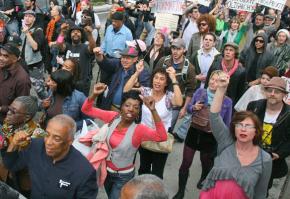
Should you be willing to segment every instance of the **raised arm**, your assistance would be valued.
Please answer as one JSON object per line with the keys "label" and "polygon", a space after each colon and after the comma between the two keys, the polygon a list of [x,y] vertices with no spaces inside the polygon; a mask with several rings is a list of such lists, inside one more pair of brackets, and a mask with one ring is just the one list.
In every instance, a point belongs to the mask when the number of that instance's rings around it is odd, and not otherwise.
{"label": "raised arm", "polygon": [[176,78],[176,72],[174,68],[172,67],[170,67],[166,69],[167,74],[168,73],[172,83],[173,87],[173,97],[171,101],[172,105],[177,106],[182,106],[183,101],[182,94],[180,89],[179,84]]}
{"label": "raised arm", "polygon": [[229,76],[226,74],[221,74],[219,77],[218,82],[218,86],[214,96],[214,98],[210,108],[210,122],[213,134],[218,144],[218,154],[222,152],[221,151],[228,146],[234,141],[230,134],[228,127],[226,125],[222,119],[220,115],[220,113],[222,106],[224,98],[229,82]]}
{"label": "raised arm", "polygon": [[140,75],[144,68],[144,60],[140,60],[136,65],[136,70],[135,72],[126,83],[123,89],[123,92],[127,92],[131,90],[134,86],[135,84],[138,80],[139,75]]}

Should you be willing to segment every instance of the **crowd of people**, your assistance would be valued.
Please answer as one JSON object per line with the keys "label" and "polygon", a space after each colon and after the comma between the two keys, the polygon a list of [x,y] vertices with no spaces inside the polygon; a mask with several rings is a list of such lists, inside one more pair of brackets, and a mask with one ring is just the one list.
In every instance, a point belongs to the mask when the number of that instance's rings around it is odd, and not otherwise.
{"label": "crowd of people", "polygon": [[[0,168],[0,198],[63,199],[81,198],[96,199],[99,188],[103,186],[109,199],[140,199],[145,198],[168,199],[169,195],[163,179],[168,157],[174,148],[174,141],[184,143],[183,153],[179,153],[182,160],[176,182],[178,189],[172,199],[193,198],[185,193],[191,165],[196,151],[200,152],[201,169],[200,178],[196,186],[200,191],[200,199],[267,199],[274,179],[286,176],[288,172],[287,158],[290,154],[290,101],[288,95],[290,88],[290,9],[286,4],[283,11],[257,4],[254,12],[228,9],[226,0],[214,0],[207,6],[187,1],[183,7],[184,14],[180,15],[176,30],[171,30],[167,27],[156,28],[156,2],[149,0],[129,1],[113,0],[107,19],[104,30],[90,0],[48,0],[0,0]],[[90,149],[87,153],[72,144],[76,142]],[[137,152],[140,156],[140,165],[136,173],[135,162]],[[89,124],[90,130],[83,136],[84,124]],[[95,119],[103,124],[98,128],[91,122]]]}

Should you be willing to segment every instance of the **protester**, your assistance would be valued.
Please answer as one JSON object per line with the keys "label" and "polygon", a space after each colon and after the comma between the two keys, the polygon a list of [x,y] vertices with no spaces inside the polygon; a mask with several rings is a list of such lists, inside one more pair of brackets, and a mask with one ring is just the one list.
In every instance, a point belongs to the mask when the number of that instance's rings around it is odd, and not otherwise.
{"label": "protester", "polygon": [[285,158],[290,155],[290,150],[289,146],[290,142],[289,136],[290,130],[290,109],[289,105],[285,104],[283,100],[288,93],[286,89],[286,81],[279,77],[273,77],[270,81],[265,87],[265,91],[266,99],[257,100],[249,103],[247,110],[253,111],[261,121],[263,125],[263,131],[261,139],[262,148],[270,154],[272,158],[273,164],[270,181],[268,187],[269,190],[272,186],[274,178],[280,178],[286,175],[288,171],[288,167]]}
{"label": "protester", "polygon": [[98,191],[98,188],[96,182],[96,171],[90,164],[87,159],[78,152],[75,148],[71,146],[76,129],[76,125],[73,119],[65,115],[57,115],[49,121],[46,129],[47,135],[44,139],[33,139],[26,150],[22,151],[17,151],[23,142],[29,140],[26,131],[18,131],[13,138],[6,151],[2,150],[1,152],[5,166],[10,170],[14,172],[24,168],[24,167],[28,167],[31,179],[31,185],[32,189],[31,194],[31,199],[39,199],[44,197],[58,199],[68,198],[66,199],[81,198],[96,199]]}
{"label": "protester", "polygon": [[[213,165],[216,152],[216,140],[212,134],[212,130],[206,131],[206,129],[199,126],[194,123],[193,122],[186,137],[183,152],[183,156],[182,163],[179,169],[179,187],[178,191],[174,197],[174,199],[181,199],[184,197],[187,181],[189,174],[189,169],[192,163],[195,153],[198,149],[200,152],[200,157],[202,168],[202,173],[197,185],[198,190],[202,188],[203,182],[211,169]],[[209,113],[209,108],[212,104],[213,97],[215,93],[217,88],[217,84],[219,77],[225,74],[223,71],[215,70],[211,75],[207,89],[201,88],[197,89],[193,96],[191,101],[188,105],[187,110],[193,118],[192,119],[199,116],[203,118],[207,116],[200,110],[204,109]],[[231,98],[225,97],[222,102],[222,106],[220,114],[225,125],[229,127],[231,119],[232,111],[232,103]],[[204,118],[209,122],[209,118]]]}
{"label": "protester", "polygon": [[154,121],[156,129],[152,129],[142,124],[136,124],[135,122],[140,113],[142,101],[139,96],[139,93],[135,91],[131,91],[123,94],[120,113],[112,111],[107,111],[93,107],[94,99],[100,94],[105,91],[107,86],[103,83],[99,83],[94,86],[93,92],[85,102],[82,108],[82,111],[89,116],[99,119],[106,123],[110,123],[110,127],[106,140],[109,150],[109,154],[107,158],[107,175],[104,186],[109,199],[119,199],[121,190],[125,183],[134,177],[135,172],[134,169],[134,163],[135,155],[142,141],[154,141],[158,142],[167,140],[166,131],[157,111],[156,112],[155,102],[153,97],[142,97],[144,103],[148,108]]}
{"label": "protester", "polygon": [[224,198],[230,197],[233,199],[260,198],[266,198],[267,190],[267,186],[271,175],[272,163],[271,156],[259,147],[260,140],[263,132],[261,124],[257,116],[250,112],[239,112],[235,113],[229,128],[224,123],[220,115],[222,104],[230,79],[228,75],[224,75],[218,78],[217,88],[210,109],[210,122],[212,131],[217,143],[217,154],[213,168],[209,173],[203,185],[203,190],[200,194],[200,199],[208,199],[217,197]]}
{"label": "protester", "polygon": [[28,96],[30,93],[31,84],[27,72],[20,65],[18,61],[18,57],[20,56],[20,52],[18,48],[14,44],[8,43],[0,47],[0,124],[2,124],[5,117],[8,111],[8,107],[16,97],[23,96]]}
{"label": "protester", "polygon": [[[172,106],[182,106],[183,101],[181,92],[178,83],[176,79],[176,75],[175,71],[173,67],[166,68],[158,68],[154,70],[151,76],[151,87],[140,87],[141,94],[144,96],[152,96],[156,104],[156,108],[165,127],[166,131],[171,127],[172,113]],[[168,153],[160,153],[151,151],[141,146],[139,149],[140,157],[140,167],[138,171],[139,175],[147,173],[153,174],[163,179],[163,175]],[[138,77],[144,68],[144,64],[142,61],[138,63],[136,72],[133,74],[126,84],[124,88],[124,92],[130,91],[134,87],[134,83],[138,81]],[[142,105],[141,119],[141,123],[151,128],[155,128],[154,123],[150,116],[151,114],[149,109],[144,105]],[[173,88],[173,92],[171,92],[167,89],[171,81]]]}
{"label": "protester", "polygon": [[246,110],[248,105],[250,102],[266,98],[265,93],[265,87],[273,77],[277,77],[279,75],[278,71],[275,67],[271,66],[267,66],[263,71],[260,79],[260,83],[256,85],[251,86],[241,97],[234,107],[236,111],[244,111]]}

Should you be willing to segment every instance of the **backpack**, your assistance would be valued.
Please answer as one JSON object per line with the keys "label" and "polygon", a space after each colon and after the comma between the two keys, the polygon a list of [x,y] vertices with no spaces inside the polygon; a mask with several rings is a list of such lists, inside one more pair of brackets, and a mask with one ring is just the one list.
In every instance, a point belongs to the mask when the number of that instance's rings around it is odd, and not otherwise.
{"label": "backpack", "polygon": [[[189,61],[187,58],[185,58],[184,65],[181,72],[182,74],[181,78],[183,82],[186,82],[187,78],[187,74],[190,62]],[[167,68],[167,64],[166,66],[165,62],[171,59],[171,55],[167,55],[169,56],[166,56],[164,60],[163,65],[162,67],[165,68]]]}

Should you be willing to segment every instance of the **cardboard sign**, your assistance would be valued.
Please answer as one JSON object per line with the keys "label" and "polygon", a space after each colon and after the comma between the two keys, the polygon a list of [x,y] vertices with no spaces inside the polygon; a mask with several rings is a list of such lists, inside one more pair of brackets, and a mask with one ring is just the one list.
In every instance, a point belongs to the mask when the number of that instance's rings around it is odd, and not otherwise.
{"label": "cardboard sign", "polygon": [[282,11],[283,10],[286,3],[286,0],[256,0],[258,4],[259,4],[275,9]]}
{"label": "cardboard sign", "polygon": [[212,1],[213,0],[198,0],[198,3],[207,7],[209,7],[209,6]]}
{"label": "cardboard sign", "polygon": [[184,4],[184,0],[160,0],[156,1],[156,12],[161,13],[165,13],[181,15],[183,14],[182,5]]}
{"label": "cardboard sign", "polygon": [[237,10],[241,11],[254,12],[256,5],[256,0],[228,0],[226,3],[226,7],[230,9]]}
{"label": "cardboard sign", "polygon": [[179,16],[177,15],[170,14],[166,13],[156,13],[156,17],[155,26],[156,29],[161,29],[165,27],[169,28],[172,31],[176,31],[178,23]]}

